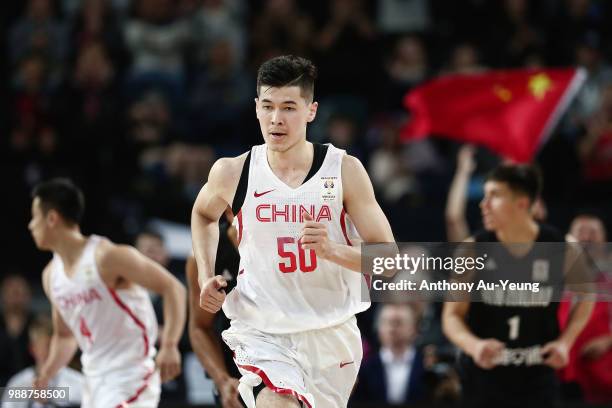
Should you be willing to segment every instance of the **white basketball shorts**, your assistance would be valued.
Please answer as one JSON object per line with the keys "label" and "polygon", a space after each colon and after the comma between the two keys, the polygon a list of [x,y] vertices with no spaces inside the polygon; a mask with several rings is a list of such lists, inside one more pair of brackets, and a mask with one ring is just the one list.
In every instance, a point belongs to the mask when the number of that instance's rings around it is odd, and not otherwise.
{"label": "white basketball shorts", "polygon": [[161,384],[159,371],[150,369],[143,371],[141,368],[122,371],[114,371],[105,375],[99,376],[90,376],[86,377],[84,393],[81,408],[154,408],[158,406],[161,392]]}
{"label": "white basketball shorts", "polygon": [[253,395],[253,387],[260,385],[262,380],[266,387],[277,393],[292,395],[307,408],[338,408],[347,406],[348,400],[356,380],[363,354],[360,332],[356,323],[356,319],[353,315],[349,320],[344,323],[333,327],[290,334],[274,334],[264,333],[247,326],[236,320],[232,321],[230,328],[222,333],[223,339],[234,352],[234,360],[242,375],[240,380],[239,391],[248,408],[255,408],[255,399]]}

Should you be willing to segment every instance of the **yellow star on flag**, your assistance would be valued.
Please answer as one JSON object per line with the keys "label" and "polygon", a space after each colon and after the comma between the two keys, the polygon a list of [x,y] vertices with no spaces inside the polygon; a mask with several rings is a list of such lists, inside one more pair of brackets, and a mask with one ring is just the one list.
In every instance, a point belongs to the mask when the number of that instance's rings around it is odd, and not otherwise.
{"label": "yellow star on flag", "polygon": [[550,78],[546,73],[541,73],[532,76],[529,80],[528,86],[529,90],[536,99],[540,100],[544,99],[546,94],[552,87],[552,82]]}

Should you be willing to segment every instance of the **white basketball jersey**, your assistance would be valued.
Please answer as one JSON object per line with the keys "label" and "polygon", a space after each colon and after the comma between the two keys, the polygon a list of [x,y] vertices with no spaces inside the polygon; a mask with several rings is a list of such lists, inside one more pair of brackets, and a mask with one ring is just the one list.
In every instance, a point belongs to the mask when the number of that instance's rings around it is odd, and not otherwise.
{"label": "white basketball jersey", "polygon": [[240,266],[236,288],[229,293],[223,305],[223,310],[230,319],[236,319],[263,332],[274,333],[292,333],[335,326],[369,307],[369,300],[362,301],[362,286],[366,283],[363,275],[326,260],[317,258],[314,251],[302,249],[297,243],[304,223],[302,212],[309,212],[315,220],[327,225],[328,236],[331,241],[350,245],[360,239],[343,208],[343,197],[341,167],[344,151],[329,145],[326,156],[319,170],[308,180],[297,188],[291,188],[279,179],[269,167],[266,144],[252,147],[246,196],[240,211],[235,218],[239,240]]}
{"label": "white basketball jersey", "polygon": [[69,278],[65,273],[62,259],[55,253],[51,265],[49,286],[52,301],[75,337],[82,352],[81,360],[84,373],[88,376],[100,375],[115,370],[140,370],[144,367],[149,369],[154,367],[155,344],[158,330],[156,318],[148,293],[144,288],[134,285],[128,289],[116,290],[107,287],[100,277],[95,260],[95,250],[102,237],[90,236],[73,276]]}

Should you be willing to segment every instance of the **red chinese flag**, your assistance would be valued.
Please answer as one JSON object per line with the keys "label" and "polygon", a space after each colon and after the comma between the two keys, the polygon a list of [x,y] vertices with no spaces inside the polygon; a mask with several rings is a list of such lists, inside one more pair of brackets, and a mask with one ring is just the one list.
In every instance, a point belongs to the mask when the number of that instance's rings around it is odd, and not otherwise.
{"label": "red chinese flag", "polygon": [[567,69],[528,69],[493,71],[472,75],[456,75],[440,77],[414,89],[405,96],[404,104],[411,112],[412,118],[400,132],[404,141],[434,134],[464,142],[483,145],[505,157],[518,162],[530,162],[539,148],[543,144],[585,79],[583,69]]}

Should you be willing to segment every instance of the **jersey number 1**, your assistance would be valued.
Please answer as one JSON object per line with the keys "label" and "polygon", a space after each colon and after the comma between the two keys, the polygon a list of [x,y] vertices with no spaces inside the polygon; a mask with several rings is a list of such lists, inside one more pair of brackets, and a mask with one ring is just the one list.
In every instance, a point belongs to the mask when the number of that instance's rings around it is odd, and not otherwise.
{"label": "jersey number 1", "polygon": [[520,320],[520,316],[517,315],[507,320],[509,326],[509,337],[508,335],[509,340],[515,340],[518,338],[519,334]]}
{"label": "jersey number 1", "polygon": [[[285,262],[279,262],[278,266],[282,273],[289,273],[297,271],[297,262],[299,259],[299,267],[302,272],[311,272],[315,270],[317,266],[317,260],[315,252],[311,250],[308,250],[309,254],[309,265],[306,261],[306,252],[298,242],[297,244],[295,238],[291,237],[279,237],[277,240],[278,255],[282,257]],[[285,244],[296,244],[297,248],[298,256],[296,261],[295,250],[286,250]]]}

